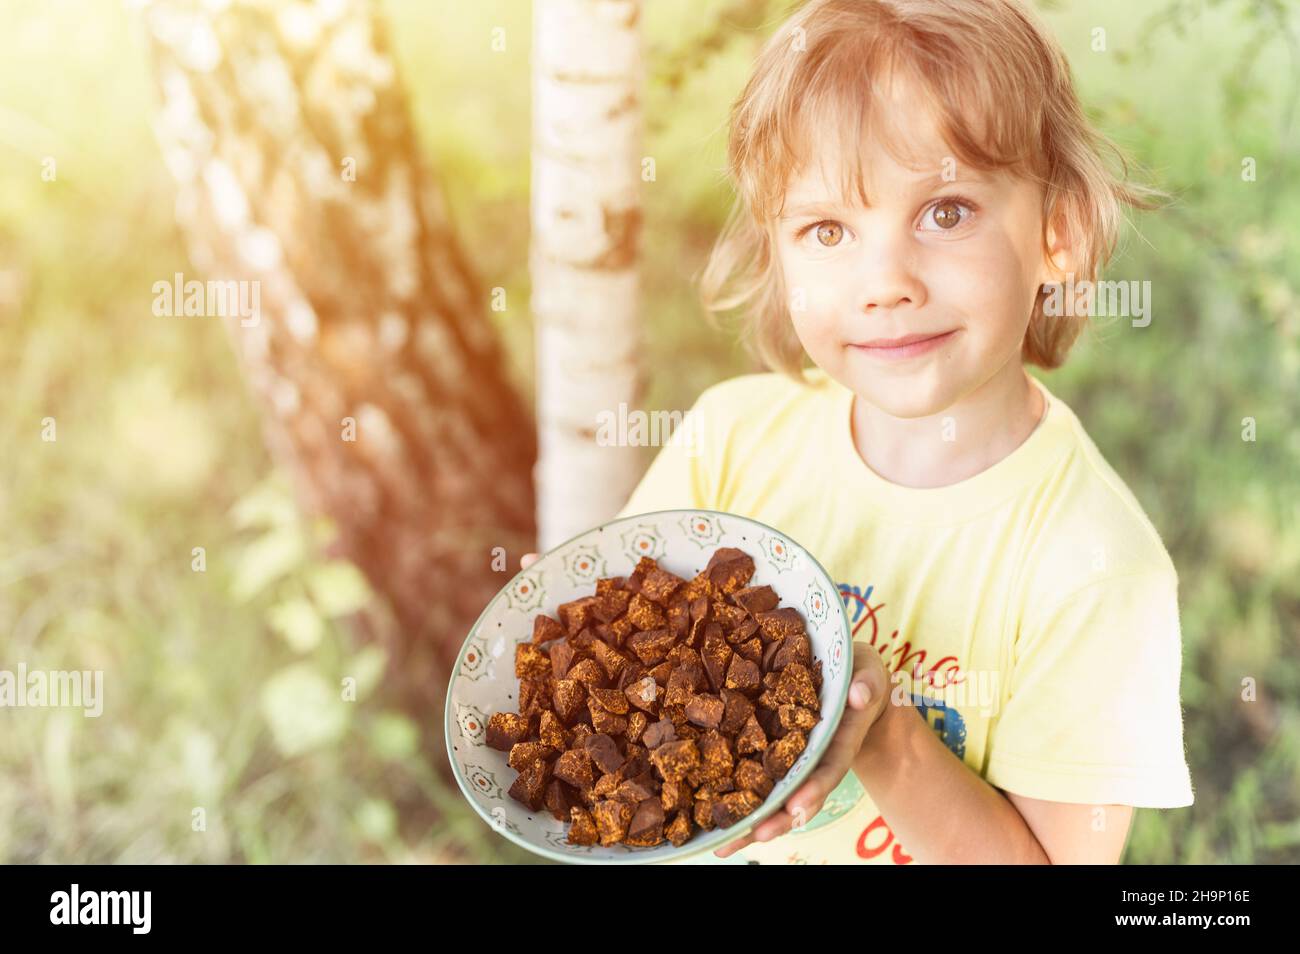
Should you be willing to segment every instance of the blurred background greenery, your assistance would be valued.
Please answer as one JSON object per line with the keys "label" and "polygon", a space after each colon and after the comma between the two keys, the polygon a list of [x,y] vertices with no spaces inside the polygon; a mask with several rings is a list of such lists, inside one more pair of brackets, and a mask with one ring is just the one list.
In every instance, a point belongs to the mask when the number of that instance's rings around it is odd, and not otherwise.
{"label": "blurred background greenery", "polygon": [[[331,527],[304,523],[260,441],[259,416],[218,322],[153,320],[151,283],[188,267],[173,218],[173,190],[151,129],[156,103],[148,51],[127,4],[59,0],[6,0],[0,42],[0,480],[0,668],[103,669],[112,718],[88,719],[69,709],[14,709],[0,716],[0,862],[527,860],[484,826],[420,753],[420,733],[439,730],[442,714],[403,712],[385,692],[382,651],[356,642],[346,619],[372,597],[353,567],[316,556]],[[1300,860],[1300,327],[1300,163],[1297,153],[1300,11],[1279,1],[1103,3],[1039,4],[1072,60],[1082,96],[1103,127],[1179,202],[1136,222],[1107,277],[1152,281],[1155,319],[1145,330],[1116,325],[1089,332],[1065,368],[1043,377],[1073,407],[1159,527],[1180,572],[1187,749],[1197,795],[1191,810],[1138,812],[1126,862],[1271,862]],[[644,270],[650,407],[686,408],[709,383],[753,369],[735,342],[703,321],[691,283],[731,201],[722,173],[726,112],[756,47],[751,4],[732,0],[650,0],[644,18],[649,70],[646,149],[659,173],[645,188]],[[527,296],[530,8],[521,0],[383,0],[425,155],[447,185],[459,234],[487,284]],[[495,314],[521,391],[531,395],[531,332],[518,316]],[[357,676],[357,704],[340,715],[336,689],[341,672]],[[509,55],[490,52],[490,31],[507,29]],[[58,156],[56,181],[41,180],[43,157]],[[44,418],[57,419],[58,441],[39,440]],[[1257,681],[1258,701],[1242,702],[1244,678]],[[1257,180],[1242,180],[1243,157],[1255,159]],[[1243,418],[1255,419],[1256,440],[1242,440]],[[1097,26],[1106,28],[1106,51],[1092,49]],[[195,832],[194,807],[205,807],[205,832]]]}

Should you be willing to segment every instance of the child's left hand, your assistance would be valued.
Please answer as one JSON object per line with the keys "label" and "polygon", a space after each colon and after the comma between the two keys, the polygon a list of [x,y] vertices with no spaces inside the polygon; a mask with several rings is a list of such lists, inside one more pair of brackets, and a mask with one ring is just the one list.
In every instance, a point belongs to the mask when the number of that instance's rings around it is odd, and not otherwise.
{"label": "child's left hand", "polygon": [[849,772],[871,729],[884,711],[889,699],[890,679],[879,651],[865,643],[854,642],[854,670],[846,709],[826,751],[816,768],[802,786],[790,798],[783,809],[763,821],[748,835],[715,850],[714,855],[725,858],[754,841],[769,841],[805,824],[820,811],[825,800]]}

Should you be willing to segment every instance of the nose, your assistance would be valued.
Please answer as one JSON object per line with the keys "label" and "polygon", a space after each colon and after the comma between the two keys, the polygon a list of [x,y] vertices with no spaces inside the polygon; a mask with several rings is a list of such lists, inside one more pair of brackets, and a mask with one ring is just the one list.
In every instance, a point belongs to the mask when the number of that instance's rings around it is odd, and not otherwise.
{"label": "nose", "polygon": [[884,235],[863,244],[861,260],[858,267],[857,296],[857,308],[861,314],[876,315],[906,305],[918,307],[924,304],[925,293],[923,285],[917,276],[907,237],[898,235]]}

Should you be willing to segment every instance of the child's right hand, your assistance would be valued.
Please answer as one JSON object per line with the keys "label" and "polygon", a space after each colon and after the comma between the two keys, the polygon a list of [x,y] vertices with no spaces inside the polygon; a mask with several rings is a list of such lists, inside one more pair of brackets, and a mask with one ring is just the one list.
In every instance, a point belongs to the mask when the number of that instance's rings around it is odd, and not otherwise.
{"label": "child's right hand", "polygon": [[520,564],[520,569],[523,570],[525,569],[539,558],[538,553],[526,553],[521,557]]}
{"label": "child's right hand", "polygon": [[835,732],[815,770],[787,802],[783,810],[764,820],[748,835],[731,842],[713,851],[717,857],[725,858],[751,843],[769,841],[803,825],[822,810],[829,795],[853,768],[854,762],[866,743],[868,735],[890,704],[890,688],[893,683],[879,651],[863,641],[854,641],[854,668],[847,707]]}

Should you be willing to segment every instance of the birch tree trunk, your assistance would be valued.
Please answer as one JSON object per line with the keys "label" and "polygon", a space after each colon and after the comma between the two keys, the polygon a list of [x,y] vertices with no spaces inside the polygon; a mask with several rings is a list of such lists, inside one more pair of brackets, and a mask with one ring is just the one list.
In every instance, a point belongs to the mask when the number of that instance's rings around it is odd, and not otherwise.
{"label": "birch tree trunk", "polygon": [[504,355],[487,317],[488,300],[452,231],[443,197],[420,161],[391,50],[369,3],[353,0],[316,4],[243,0],[220,4],[191,0],[147,0],[139,5],[155,54],[162,106],[157,125],[164,156],[178,183],[177,216],[194,267],[206,278],[256,281],[260,286],[261,319],[256,325],[227,321],[237,355],[264,410],[265,436],[276,460],[292,473],[305,510],[330,516],[340,530],[339,546],[391,605],[401,629],[395,668],[434,702],[445,692],[446,668],[474,619],[507,578],[491,571],[492,547],[501,546],[514,556],[533,546],[535,436],[525,407],[507,380]]}
{"label": "birch tree trunk", "polygon": [[637,358],[640,347],[638,250],[641,221],[641,73],[640,0],[536,0],[534,7],[534,92],[531,268],[536,346],[537,406],[540,452],[536,469],[539,544],[544,550],[614,515],[634,487],[642,467],[635,447],[597,443],[601,415],[620,417],[620,405],[638,409],[645,389]]}

